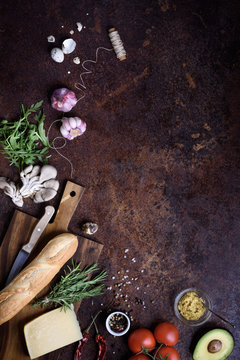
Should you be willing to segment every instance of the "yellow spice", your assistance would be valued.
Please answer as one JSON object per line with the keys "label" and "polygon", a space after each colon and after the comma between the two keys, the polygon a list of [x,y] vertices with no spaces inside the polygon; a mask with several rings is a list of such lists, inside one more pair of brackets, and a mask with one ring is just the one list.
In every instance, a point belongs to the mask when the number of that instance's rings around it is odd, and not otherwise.
{"label": "yellow spice", "polygon": [[181,297],[181,298],[178,303],[178,309],[181,315],[187,320],[198,320],[203,316],[206,311],[206,309],[203,304],[201,299],[199,297],[195,291],[190,291]]}

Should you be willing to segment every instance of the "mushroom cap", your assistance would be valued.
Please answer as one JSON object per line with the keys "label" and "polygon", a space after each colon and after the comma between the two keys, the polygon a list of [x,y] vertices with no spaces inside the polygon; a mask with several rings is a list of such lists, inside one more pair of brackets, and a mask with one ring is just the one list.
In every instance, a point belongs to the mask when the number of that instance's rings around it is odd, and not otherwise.
{"label": "mushroom cap", "polygon": [[56,190],[47,188],[43,188],[34,195],[33,199],[35,203],[39,203],[51,200],[53,198],[56,196],[57,192]]}
{"label": "mushroom cap", "polygon": [[39,182],[43,183],[44,182],[51,179],[55,179],[57,175],[57,171],[56,168],[50,165],[44,165],[41,169],[40,177],[39,178]]}

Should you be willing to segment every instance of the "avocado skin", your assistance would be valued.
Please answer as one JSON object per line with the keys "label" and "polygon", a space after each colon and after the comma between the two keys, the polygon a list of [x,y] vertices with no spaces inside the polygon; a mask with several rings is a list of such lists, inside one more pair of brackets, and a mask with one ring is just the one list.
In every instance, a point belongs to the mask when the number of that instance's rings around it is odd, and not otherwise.
{"label": "avocado skin", "polygon": [[[193,355],[193,359],[196,360],[225,360],[231,353],[234,347],[234,341],[232,335],[227,331],[223,329],[215,329],[208,332],[204,335],[201,337],[196,346]],[[223,345],[222,349],[219,352],[210,354],[207,349],[209,344],[213,339],[217,339],[221,341]]]}

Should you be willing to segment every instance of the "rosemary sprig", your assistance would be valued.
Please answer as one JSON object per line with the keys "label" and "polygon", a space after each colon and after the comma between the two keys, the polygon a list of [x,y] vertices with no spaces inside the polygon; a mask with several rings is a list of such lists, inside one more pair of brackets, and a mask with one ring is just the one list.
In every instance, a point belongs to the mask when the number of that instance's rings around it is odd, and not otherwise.
{"label": "rosemary sprig", "polygon": [[64,270],[64,276],[62,276],[59,282],[54,286],[46,297],[38,299],[33,305],[34,307],[39,305],[43,307],[53,305],[56,307],[60,305],[66,308],[71,308],[71,304],[77,302],[81,299],[86,298],[97,296],[103,294],[103,290],[104,284],[98,284],[106,279],[107,275],[106,271],[102,271],[94,277],[89,280],[88,275],[94,271],[99,270],[98,265],[94,264],[90,266],[87,266],[80,270],[80,263],[78,264],[72,262],[72,268],[69,266],[67,266],[68,272]]}
{"label": "rosemary sprig", "polygon": [[[25,164],[26,165],[34,164],[37,160],[44,163],[47,161],[47,155],[50,145],[45,134],[44,125],[45,116],[40,108],[41,108],[43,101],[31,105],[30,108],[25,109],[25,107],[21,104],[21,116],[19,120],[14,122],[10,122],[4,119],[0,123],[0,145],[4,148],[0,152],[5,154],[10,161],[10,165],[16,165],[21,172]],[[34,118],[36,123],[29,122],[29,116],[34,113],[37,113]]]}

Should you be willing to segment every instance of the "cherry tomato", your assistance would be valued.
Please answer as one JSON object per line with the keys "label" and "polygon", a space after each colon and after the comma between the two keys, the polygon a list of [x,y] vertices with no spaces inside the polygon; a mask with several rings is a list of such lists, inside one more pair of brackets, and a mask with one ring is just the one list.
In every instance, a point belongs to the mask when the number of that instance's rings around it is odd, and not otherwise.
{"label": "cherry tomato", "polygon": [[137,356],[137,354],[132,356],[127,360],[150,360],[150,359],[147,355],[143,354],[138,354]]}
{"label": "cherry tomato", "polygon": [[156,343],[156,341],[151,331],[145,328],[141,328],[134,330],[130,335],[128,339],[128,344],[129,348],[133,353],[137,353],[142,351],[142,347],[144,347],[148,349],[151,349],[155,347]]}
{"label": "cherry tomato", "polygon": [[175,348],[168,346],[163,346],[157,351],[156,360],[161,359],[160,356],[161,354],[162,358],[165,358],[169,353],[169,357],[168,355],[167,360],[180,360],[180,357],[178,352]]}
{"label": "cherry tomato", "polygon": [[177,328],[172,324],[168,322],[162,322],[157,325],[154,331],[154,336],[157,341],[169,346],[174,346],[178,341],[179,337],[179,333]]}

